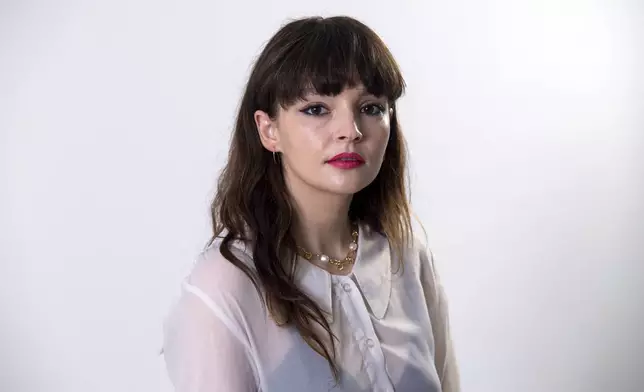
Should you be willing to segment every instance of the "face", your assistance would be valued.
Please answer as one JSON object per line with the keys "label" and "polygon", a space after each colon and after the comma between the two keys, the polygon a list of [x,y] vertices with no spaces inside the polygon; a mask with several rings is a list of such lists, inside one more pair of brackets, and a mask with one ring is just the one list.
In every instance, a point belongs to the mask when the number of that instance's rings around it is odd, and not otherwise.
{"label": "face", "polygon": [[370,95],[363,87],[348,88],[336,96],[324,96],[313,93],[309,94],[286,109],[280,108],[275,118],[270,118],[265,112],[259,111],[255,113],[255,119],[263,145],[270,151],[279,152],[285,173],[286,179],[290,186],[308,186],[327,193],[351,195],[366,187],[375,179],[381,167],[390,132],[390,109],[387,98]]}

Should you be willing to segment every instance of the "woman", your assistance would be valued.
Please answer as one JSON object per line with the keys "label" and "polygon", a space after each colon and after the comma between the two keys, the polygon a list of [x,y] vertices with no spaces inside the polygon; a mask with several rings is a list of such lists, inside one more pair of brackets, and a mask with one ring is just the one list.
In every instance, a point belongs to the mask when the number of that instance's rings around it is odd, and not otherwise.
{"label": "woman", "polygon": [[278,392],[367,391],[459,391],[458,373],[450,342],[446,304],[430,253],[413,237],[406,191],[406,152],[394,105],[403,92],[404,82],[397,64],[380,38],[364,24],[347,17],[297,19],[281,28],[267,44],[253,68],[240,105],[229,154],[212,207],[214,235],[207,249],[200,255],[183,286],[183,294],[168,318],[165,333],[165,356],[168,372],[177,392],[246,391]]}

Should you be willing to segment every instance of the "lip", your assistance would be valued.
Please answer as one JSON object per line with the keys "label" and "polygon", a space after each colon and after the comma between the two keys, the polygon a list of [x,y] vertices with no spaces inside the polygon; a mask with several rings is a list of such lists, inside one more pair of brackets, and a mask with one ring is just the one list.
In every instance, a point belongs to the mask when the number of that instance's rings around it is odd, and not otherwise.
{"label": "lip", "polygon": [[327,163],[335,167],[343,169],[349,169],[356,168],[363,165],[365,162],[364,158],[360,154],[353,152],[347,153],[341,153],[336,155],[330,159],[325,163]]}

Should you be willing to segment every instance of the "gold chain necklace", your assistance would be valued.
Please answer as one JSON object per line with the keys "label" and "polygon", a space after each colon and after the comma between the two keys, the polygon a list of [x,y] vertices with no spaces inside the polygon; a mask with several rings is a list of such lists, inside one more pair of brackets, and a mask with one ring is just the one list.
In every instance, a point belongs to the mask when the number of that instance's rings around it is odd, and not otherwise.
{"label": "gold chain necklace", "polygon": [[354,223],[351,234],[352,240],[349,246],[349,251],[347,255],[344,259],[336,259],[324,254],[318,254],[310,252],[299,246],[297,248],[297,252],[300,256],[309,261],[318,260],[323,263],[332,265],[340,271],[342,271],[345,267],[354,263],[356,257],[358,246],[358,226]]}

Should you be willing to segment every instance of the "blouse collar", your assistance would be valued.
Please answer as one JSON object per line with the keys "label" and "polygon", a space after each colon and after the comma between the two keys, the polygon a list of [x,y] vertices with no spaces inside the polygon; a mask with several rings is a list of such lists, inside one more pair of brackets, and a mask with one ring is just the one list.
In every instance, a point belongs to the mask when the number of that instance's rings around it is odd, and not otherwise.
{"label": "blouse collar", "polygon": [[[392,263],[389,242],[385,236],[373,230],[367,225],[361,224],[359,228],[358,247],[356,258],[352,271],[348,277],[353,277],[359,288],[368,306],[370,312],[376,319],[382,319],[388,307],[392,288]],[[330,324],[333,320],[333,292],[342,289],[341,285],[334,287],[332,276],[329,272],[303,260],[297,267],[295,280],[301,290],[317,303],[325,315]],[[252,257],[252,251],[241,240],[233,241],[233,246]],[[251,262],[249,266],[254,269]]]}
{"label": "blouse collar", "polygon": [[[370,312],[376,319],[382,319],[387,309],[391,293],[391,254],[388,240],[381,234],[371,230],[367,225],[361,225],[359,230],[357,255],[352,272],[348,277],[354,277],[357,284],[368,306]],[[333,322],[333,293],[338,290],[342,290],[342,286],[334,286],[332,277],[330,273],[310,263],[304,261],[298,265],[296,281],[301,289],[312,298],[325,314],[328,322]]]}

